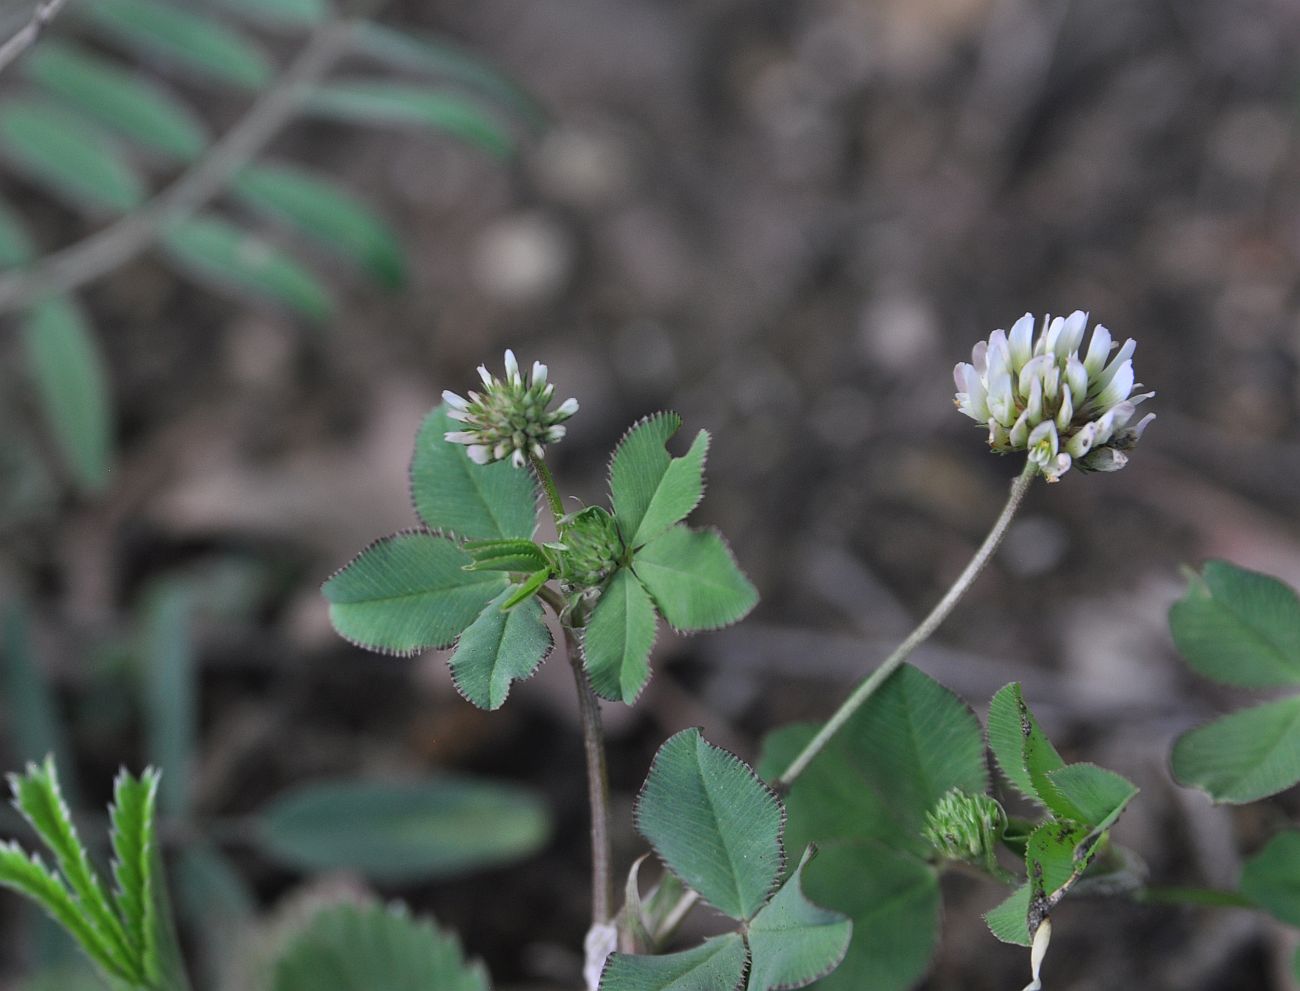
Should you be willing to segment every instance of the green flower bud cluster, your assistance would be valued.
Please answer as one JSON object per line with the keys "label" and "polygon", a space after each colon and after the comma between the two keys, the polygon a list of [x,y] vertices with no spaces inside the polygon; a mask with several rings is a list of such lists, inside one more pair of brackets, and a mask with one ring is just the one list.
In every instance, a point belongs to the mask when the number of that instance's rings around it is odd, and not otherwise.
{"label": "green flower bud cluster", "polygon": [[955,366],[956,404],[962,413],[988,427],[990,448],[999,453],[1025,451],[1049,482],[1056,482],[1073,464],[1085,471],[1115,471],[1125,466],[1130,451],[1155,415],[1151,414],[1129,427],[1137,406],[1155,393],[1131,395],[1136,385],[1131,358],[1137,343],[1129,338],[1112,358],[1113,339],[1105,327],[1097,324],[1082,358],[1079,353],[1087,323],[1087,314],[1077,310],[1067,318],[1045,318],[1042,333],[1034,341],[1034,317],[1026,313],[1008,332],[1000,329],[974,347],[971,362]]}
{"label": "green flower bud cluster", "polygon": [[969,794],[955,787],[943,795],[933,809],[926,814],[923,835],[939,854],[947,860],[963,861],[991,867],[996,866],[996,846],[1006,827],[1007,822],[1005,814],[998,802],[984,794]]}
{"label": "green flower bud cluster", "polygon": [[563,439],[566,428],[561,424],[579,410],[577,400],[570,397],[553,410],[547,409],[554,395],[554,385],[547,383],[547,366],[536,361],[528,378],[522,375],[513,352],[506,349],[504,361],[506,373],[504,380],[495,378],[482,365],[477,369],[484,385],[483,393],[470,391],[467,399],[449,390],[442,394],[451,418],[464,424],[463,430],[446,432],[445,439],[449,442],[467,445],[469,458],[480,465],[510,458],[515,467],[523,467],[529,456],[543,457],[545,445]]}
{"label": "green flower bud cluster", "polygon": [[558,552],[560,578],[563,583],[578,590],[596,589],[622,564],[625,548],[615,520],[604,508],[592,506],[571,515],[560,526],[559,541],[549,547]]}

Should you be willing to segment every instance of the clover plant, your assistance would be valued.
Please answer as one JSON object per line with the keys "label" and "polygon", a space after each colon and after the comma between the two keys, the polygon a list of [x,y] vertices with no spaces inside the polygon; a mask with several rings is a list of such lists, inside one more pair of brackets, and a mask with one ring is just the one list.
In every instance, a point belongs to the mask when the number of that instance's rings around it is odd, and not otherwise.
{"label": "clover plant", "polygon": [[[492,711],[553,652],[557,629],[575,679],[584,736],[592,838],[591,924],[583,944],[588,991],[774,991],[814,984],[829,991],[905,991],[924,977],[939,935],[942,872],[957,868],[1004,887],[984,916],[993,937],[1029,948],[1030,991],[1041,989],[1056,907],[1081,889],[1146,901],[1253,907],[1300,926],[1300,832],[1281,832],[1247,861],[1238,890],[1149,886],[1138,854],[1115,845],[1110,831],[1139,790],[1119,773],[1061,756],[1032,711],[1024,685],[1013,681],[992,696],[983,726],[969,704],[906,660],[942,622],[994,552],[1035,477],[1058,483],[1071,468],[1107,473],[1123,468],[1152,416],[1133,421],[1150,392],[1135,394],[1131,339],[1116,351],[1108,330],[1098,325],[1080,356],[1088,318],[1080,312],[1036,324],[1030,315],[989,336],[956,371],[958,409],[987,428],[991,451],[1026,456],[1003,510],[968,566],[931,612],[822,722],[779,727],[766,736],[757,768],[711,743],[699,727],[678,732],[659,747],[634,807],[634,825],[666,869],[658,885],[643,893],[640,866],[613,862],[600,701],[635,706],[651,676],[650,658],[660,620],[682,633],[713,630],[745,618],[759,598],[720,533],[685,522],[701,500],[710,435],[700,429],[679,454],[668,448],[682,421],[669,411],[648,416],[629,427],[609,458],[609,504],[582,506],[563,500],[546,458],[580,404],[558,402],[545,364],[524,371],[508,350],[502,378],[480,366],[480,390],[446,394],[418,430],[409,478],[417,525],[374,542],[323,584],[332,622],[340,635],[367,649],[400,655],[444,647],[456,688],[471,704]],[[72,828],[51,761],[13,780],[17,806],[54,853],[59,875],[11,845],[0,847],[0,882],[34,899],[70,931],[114,988],[183,991],[187,986],[167,908],[156,834],[156,772],[120,777],[112,820],[116,890],[109,896]],[[326,908],[282,946],[265,986],[272,991],[487,989],[486,971],[447,933],[396,908],[362,904]],[[1293,591],[1274,579],[1214,561],[1196,575],[1169,617],[1176,645],[1197,672],[1250,689],[1300,685],[1300,605]],[[1251,802],[1300,781],[1296,698],[1284,696],[1185,733],[1173,750],[1174,774],[1220,801]],[[721,932],[691,947],[672,943],[682,919],[701,903],[726,920]]]}

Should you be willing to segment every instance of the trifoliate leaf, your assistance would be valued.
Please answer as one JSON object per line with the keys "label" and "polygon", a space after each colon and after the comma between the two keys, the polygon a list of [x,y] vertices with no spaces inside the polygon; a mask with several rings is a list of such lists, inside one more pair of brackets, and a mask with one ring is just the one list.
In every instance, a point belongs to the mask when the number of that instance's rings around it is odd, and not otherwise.
{"label": "trifoliate leaf", "polygon": [[636,576],[628,568],[621,568],[611,577],[582,633],[582,655],[594,690],[604,698],[633,704],[649,679],[649,656],[655,639],[657,622],[654,604]]}
{"label": "trifoliate leaf", "polygon": [[685,729],[661,745],[633,810],[638,828],[670,870],[717,909],[737,919],[751,919],[775,887],[784,859],[780,837],[784,812],[775,794],[737,757],[706,742],[698,729]]}
{"label": "trifoliate leaf", "polygon": [[1183,734],[1176,742],[1172,757],[1174,774],[1181,784],[1202,789],[1216,801],[1237,804],[1252,802],[1290,788],[1300,780],[1300,695],[1237,711]]}
{"label": "trifoliate leaf", "polygon": [[748,928],[751,962],[747,991],[771,991],[801,987],[831,972],[845,956],[852,933],[852,924],[848,917],[838,912],[822,908],[806,899],[802,889],[804,869],[813,853],[810,847],[797,869],[754,918]]}
{"label": "trifoliate leaf", "polygon": [[12,98],[0,105],[0,151],[13,167],[31,181],[75,209],[95,211],[124,212],[132,210],[144,201],[146,190],[144,183],[118,151],[81,117],[45,100]]}
{"label": "trifoliate leaf", "polygon": [[270,991],[452,991],[489,991],[489,979],[481,962],[465,960],[459,940],[426,919],[413,919],[400,907],[342,905],[321,910],[300,934],[291,940],[275,965]]}
{"label": "trifoliate leaf", "polygon": [[1300,684],[1300,603],[1294,590],[1276,579],[1220,561],[1207,562],[1201,575],[1191,577],[1186,595],[1170,609],[1169,622],[1175,643],[1189,664],[1200,673],[1219,682],[1246,687],[1269,687]]}
{"label": "trifoliate leaf", "polygon": [[429,648],[449,646],[506,585],[505,577],[497,573],[476,573],[463,570],[470,558],[449,540],[423,531],[407,531],[377,541],[324,584],[321,591],[330,603],[330,618],[339,634],[357,645],[382,652],[407,655]]}
{"label": "trifoliate leaf", "polygon": [[315,116],[349,123],[376,126],[427,127],[477,145],[497,157],[505,157],[514,150],[514,140],[484,107],[472,100],[434,87],[393,82],[385,79],[352,79],[333,82],[316,87],[305,106],[305,111]]}
{"label": "trifoliate leaf", "polygon": [[449,417],[445,403],[431,411],[424,421],[417,436],[410,472],[412,501],[419,516],[431,529],[466,539],[530,539],[536,529],[538,493],[531,474],[505,461],[480,466],[470,460],[464,445],[447,442],[443,436],[461,425]]}
{"label": "trifoliate leaf", "polygon": [[553,648],[553,638],[543,619],[541,604],[533,600],[504,612],[502,604],[515,593],[509,587],[485,606],[479,616],[462,634],[449,663],[455,685],[464,697],[480,708],[494,710],[504,703],[514,681],[529,678]]}
{"label": "trifoliate leaf", "polygon": [[255,89],[264,85],[272,75],[270,63],[261,49],[217,20],[165,0],[97,0],[83,9],[85,14],[99,31],[144,57],[163,59],[202,78],[247,89]]}
{"label": "trifoliate leaf", "polygon": [[194,279],[219,291],[268,300],[318,322],[329,319],[334,307],[332,295],[322,282],[299,262],[260,235],[213,215],[199,215],[174,224],[164,233],[161,243],[171,261]]}
{"label": "trifoliate leaf", "polygon": [[1279,834],[1267,843],[1265,847],[1245,862],[1241,879],[1241,891],[1251,900],[1277,918],[1290,925],[1300,927],[1300,832],[1288,831]]}
{"label": "trifoliate leaf", "polygon": [[398,239],[386,222],[335,181],[295,166],[259,164],[245,167],[235,178],[231,188],[235,197],[262,216],[292,227],[331,251],[362,267],[384,286],[395,287],[405,280],[405,261]]}
{"label": "trifoliate leaf", "polygon": [[744,973],[747,955],[743,940],[738,934],[730,933],[706,941],[699,947],[675,953],[652,956],[638,956],[616,953],[609,958],[599,984],[600,991],[739,991],[744,985]]}
{"label": "trifoliate leaf", "polygon": [[667,441],[680,428],[681,420],[675,413],[658,413],[641,420],[628,431],[615,450],[610,464],[610,488],[614,512],[623,540],[628,547],[638,548],[687,516],[697,506],[703,495],[703,467],[709,441],[707,432],[700,430],[686,455],[672,458],[665,448]]}
{"label": "trifoliate leaf", "polygon": [[1027,798],[1051,808],[1062,803],[1046,774],[1064,766],[1064,762],[1039,726],[1023,697],[1019,683],[1011,683],[999,690],[991,700],[988,718],[988,744],[1000,769],[1009,781]]}
{"label": "trifoliate leaf", "polygon": [[147,149],[180,161],[188,161],[197,157],[209,141],[207,129],[198,115],[160,85],[137,73],[129,72],[113,62],[91,54],[78,46],[59,40],[51,39],[42,41],[22,62],[22,71],[27,77],[110,130]]}
{"label": "trifoliate leaf", "polygon": [[106,364],[81,308],[67,297],[50,297],[28,312],[22,329],[28,368],[37,389],[43,412],[67,466],[79,486],[87,492],[100,492],[107,486],[111,470],[113,421]]}
{"label": "trifoliate leaf", "polygon": [[872,841],[837,841],[820,848],[818,855],[804,871],[804,893],[816,903],[848,915],[852,922],[852,936],[846,955],[835,970],[815,985],[821,991],[906,991],[915,986],[928,967],[935,948],[939,926],[940,894],[936,872],[923,861]]}
{"label": "trifoliate leaf", "polygon": [[688,632],[716,629],[732,624],[745,616],[758,602],[757,590],[739,568],[721,535],[714,530],[694,531],[684,525],[677,525],[641,548],[633,558],[633,570],[654,600],[664,618],[677,630]]}
{"label": "trifoliate leaf", "polygon": [[550,831],[549,811],[530,791],[498,782],[464,777],[443,776],[414,782],[392,782],[337,780],[308,784],[280,796],[255,817],[254,840],[263,853],[281,863],[306,871],[354,870],[378,881],[410,881],[459,876],[474,870],[517,860],[534,852],[546,841]]}

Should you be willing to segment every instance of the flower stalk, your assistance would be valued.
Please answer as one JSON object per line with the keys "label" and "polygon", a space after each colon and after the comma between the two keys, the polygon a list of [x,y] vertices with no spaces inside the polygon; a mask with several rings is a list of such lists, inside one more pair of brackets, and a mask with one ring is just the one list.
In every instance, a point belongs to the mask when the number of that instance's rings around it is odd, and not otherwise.
{"label": "flower stalk", "polygon": [[1007,503],[984,541],[961,574],[936,606],[894,651],[857,687],[783,772],[772,784],[778,793],[785,794],[796,780],[843,726],[876,692],[888,678],[938,627],[969,588],[1000,544],[1031,483],[1039,471],[1039,464],[1029,459],[1024,468],[1013,483]]}

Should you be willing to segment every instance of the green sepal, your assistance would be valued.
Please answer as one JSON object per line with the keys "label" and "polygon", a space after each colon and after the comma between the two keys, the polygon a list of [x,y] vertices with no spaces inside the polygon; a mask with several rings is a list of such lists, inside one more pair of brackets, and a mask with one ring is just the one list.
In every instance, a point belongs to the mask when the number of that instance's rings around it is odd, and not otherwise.
{"label": "green sepal", "polygon": [[461,546],[471,557],[471,563],[465,569],[471,571],[496,571],[531,574],[539,569],[552,567],[553,563],[545,550],[530,540],[520,539],[466,541]]}

